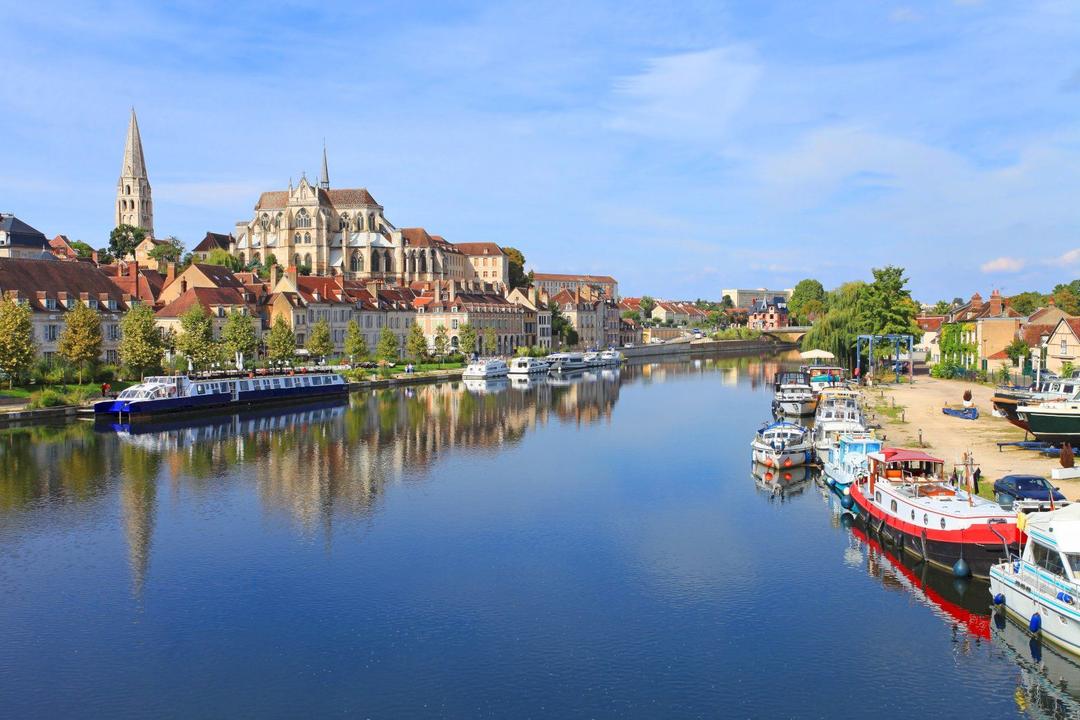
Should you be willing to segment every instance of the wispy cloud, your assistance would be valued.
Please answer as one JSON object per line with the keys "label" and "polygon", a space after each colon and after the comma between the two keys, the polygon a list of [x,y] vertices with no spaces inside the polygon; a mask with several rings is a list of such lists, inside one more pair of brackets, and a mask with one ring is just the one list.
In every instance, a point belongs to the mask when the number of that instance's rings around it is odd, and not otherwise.
{"label": "wispy cloud", "polygon": [[1003,256],[984,263],[980,267],[981,271],[985,273],[1011,273],[1018,272],[1024,268],[1026,264],[1025,260],[1018,258]]}

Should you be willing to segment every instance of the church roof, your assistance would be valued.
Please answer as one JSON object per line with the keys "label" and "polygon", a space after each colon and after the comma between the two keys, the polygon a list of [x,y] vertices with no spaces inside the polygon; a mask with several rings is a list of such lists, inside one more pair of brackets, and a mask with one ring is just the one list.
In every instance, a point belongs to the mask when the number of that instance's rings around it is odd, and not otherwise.
{"label": "church roof", "polygon": [[[328,189],[317,188],[320,204],[324,203],[337,207],[353,207],[362,205],[379,206],[366,188],[348,189]],[[270,191],[262,193],[255,207],[256,210],[271,209],[280,209],[287,206],[290,192],[286,191]]]}
{"label": "church roof", "polygon": [[455,245],[450,243],[440,236],[432,236],[423,228],[402,228],[401,231],[406,246],[415,247],[434,247],[439,248],[446,252],[461,254],[461,250]]}
{"label": "church roof", "polygon": [[574,281],[588,283],[608,283],[612,284],[616,282],[613,277],[600,275],[576,274],[542,273],[537,272],[533,274],[536,281]]}
{"label": "church roof", "polygon": [[9,245],[41,248],[48,245],[48,241],[43,233],[30,226],[13,215],[8,213],[0,213],[0,232],[7,233]]}
{"label": "church roof", "polygon": [[132,107],[126,142],[121,177],[148,178],[139,129],[135,112]]}

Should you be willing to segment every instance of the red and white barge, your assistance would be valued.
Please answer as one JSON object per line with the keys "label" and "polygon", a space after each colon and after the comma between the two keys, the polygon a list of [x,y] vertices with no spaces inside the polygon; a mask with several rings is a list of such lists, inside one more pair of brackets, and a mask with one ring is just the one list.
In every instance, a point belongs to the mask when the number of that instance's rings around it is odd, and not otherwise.
{"label": "red and white barge", "polygon": [[988,579],[990,568],[1021,549],[1023,534],[1017,526],[1017,513],[964,489],[952,486],[943,479],[944,461],[919,451],[899,448],[885,448],[878,452],[868,454],[868,471],[850,486],[850,495],[871,529],[889,537],[906,552],[957,575]]}

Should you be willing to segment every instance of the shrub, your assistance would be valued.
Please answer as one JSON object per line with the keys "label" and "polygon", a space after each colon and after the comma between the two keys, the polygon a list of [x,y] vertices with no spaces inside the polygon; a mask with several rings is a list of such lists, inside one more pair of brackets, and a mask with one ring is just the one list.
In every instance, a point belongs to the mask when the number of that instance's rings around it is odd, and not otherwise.
{"label": "shrub", "polygon": [[107,382],[112,383],[116,381],[120,376],[120,370],[118,366],[111,364],[103,364],[98,366],[94,375],[96,382],[101,383]]}
{"label": "shrub", "polygon": [[28,406],[33,409],[47,408],[56,407],[68,404],[67,399],[62,393],[52,389],[47,389],[32,395]]}

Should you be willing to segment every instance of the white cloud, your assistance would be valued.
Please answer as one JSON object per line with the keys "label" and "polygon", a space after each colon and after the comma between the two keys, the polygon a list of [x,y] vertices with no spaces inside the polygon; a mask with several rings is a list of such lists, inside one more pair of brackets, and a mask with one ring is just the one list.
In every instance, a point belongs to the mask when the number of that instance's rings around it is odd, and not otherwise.
{"label": "white cloud", "polygon": [[1068,251],[1062,254],[1053,264],[1058,265],[1071,265],[1080,261],[1080,248],[1076,248]]}
{"label": "white cloud", "polygon": [[1003,256],[982,264],[980,268],[983,273],[1010,273],[1020,271],[1025,265],[1025,261],[1021,259]]}

